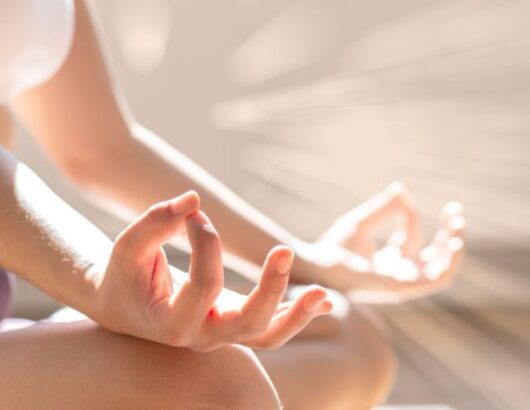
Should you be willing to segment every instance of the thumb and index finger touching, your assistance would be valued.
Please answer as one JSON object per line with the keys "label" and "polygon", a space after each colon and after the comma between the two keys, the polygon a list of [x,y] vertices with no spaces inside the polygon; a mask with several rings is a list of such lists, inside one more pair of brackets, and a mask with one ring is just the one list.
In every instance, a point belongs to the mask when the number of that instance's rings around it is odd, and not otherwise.
{"label": "thumb and index finger touching", "polygon": [[386,188],[337,220],[327,232],[322,236],[321,240],[333,242],[349,249],[354,250],[356,242],[361,238],[366,238],[372,235],[383,225],[388,221],[393,219],[397,219],[397,228],[390,238],[389,243],[400,248],[405,256],[415,258],[422,244],[423,238],[419,216],[413,200],[408,190],[402,182],[393,182]]}

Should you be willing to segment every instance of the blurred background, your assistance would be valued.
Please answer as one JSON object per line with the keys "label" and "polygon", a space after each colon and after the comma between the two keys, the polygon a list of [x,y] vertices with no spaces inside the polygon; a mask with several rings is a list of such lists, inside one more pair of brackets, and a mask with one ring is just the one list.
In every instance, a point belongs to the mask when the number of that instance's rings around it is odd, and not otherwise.
{"label": "blurred background", "polygon": [[[400,372],[388,404],[433,410],[460,409],[530,409],[530,2],[502,0],[225,0],[97,0],[93,2],[112,67],[136,118],[196,161],[263,212],[308,241],[316,238],[335,218],[397,179],[406,183],[415,196],[429,234],[435,230],[439,209],[450,199],[464,202],[468,224],[468,256],[455,287],[442,295],[405,304],[375,307],[386,317],[400,360]],[[60,195],[112,236],[124,225],[86,202],[52,167],[21,128],[17,133],[17,154],[51,185]],[[23,282],[18,289],[16,315],[37,318],[47,316],[57,305]]]}

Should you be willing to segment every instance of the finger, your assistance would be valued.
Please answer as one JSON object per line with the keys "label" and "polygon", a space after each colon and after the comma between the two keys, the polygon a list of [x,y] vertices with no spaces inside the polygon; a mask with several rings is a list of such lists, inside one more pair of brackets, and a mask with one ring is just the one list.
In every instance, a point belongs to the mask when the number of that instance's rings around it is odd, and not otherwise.
{"label": "finger", "polygon": [[464,258],[465,250],[465,242],[461,238],[457,237],[453,237],[448,243],[448,251],[451,259],[449,265],[448,274],[454,276],[460,268],[462,264]]}
{"label": "finger", "polygon": [[[390,218],[401,217],[398,230],[400,234],[399,246],[405,255],[415,255],[421,245],[422,239],[421,227],[417,211],[409,192],[401,182],[394,182],[385,189],[352,211],[339,218],[334,224],[323,236],[322,240],[331,241],[335,243],[339,243],[349,249],[354,249],[360,233],[371,234]],[[398,242],[395,235],[393,242]]]}
{"label": "finger", "polygon": [[456,237],[463,238],[466,224],[466,220],[463,216],[459,215],[460,216],[453,216],[447,220],[447,229],[451,237]]}
{"label": "finger", "polygon": [[451,283],[455,275],[462,260],[464,252],[464,243],[462,239],[457,237],[452,237],[445,243],[443,254],[424,265],[423,270],[426,278],[432,281],[436,281],[438,284],[443,283]]}
{"label": "finger", "polygon": [[446,221],[452,217],[456,216],[460,216],[463,215],[463,206],[460,202],[456,201],[451,201],[445,205],[441,212],[440,219],[440,226],[443,226],[445,222]]}
{"label": "finger", "polygon": [[186,217],[199,209],[200,203],[199,197],[194,191],[190,191],[171,200],[158,203],[152,206],[122,232],[116,240],[115,247],[115,251],[120,252],[127,256],[131,255],[141,262],[148,260],[152,261],[161,245],[177,234],[181,230],[183,229]]}
{"label": "finger", "polygon": [[223,287],[224,280],[221,243],[217,232],[207,216],[203,212],[199,211],[187,218],[186,225],[191,248],[189,276],[189,282],[185,283],[175,297],[173,303],[175,312],[186,312],[186,316],[196,318],[201,322],[207,317]]}
{"label": "finger", "polygon": [[276,316],[271,322],[268,328],[264,334],[258,337],[247,340],[244,344],[257,349],[267,349],[276,348],[281,346],[298,333],[306,326],[317,316],[329,313],[334,305],[328,300],[326,300],[326,291],[318,286],[310,286],[304,293],[293,302],[289,309]]}
{"label": "finger", "polygon": [[408,190],[405,185],[399,182],[393,182],[389,186],[383,193],[382,198],[374,203],[372,213],[368,218],[367,225],[367,229],[375,229],[390,218],[397,218],[397,228],[390,237],[388,243],[399,248],[404,256],[410,258],[415,259],[423,241],[423,237],[420,220],[416,206]]}
{"label": "finger", "polygon": [[158,300],[169,297],[173,292],[173,281],[171,276],[167,259],[164,249],[161,246],[156,253],[154,268],[151,277],[149,278],[150,282],[150,288],[152,292],[152,300]]}
{"label": "finger", "polygon": [[304,339],[324,337],[328,337],[339,334],[343,330],[343,326],[348,317],[352,312],[352,305],[349,301],[346,296],[337,291],[330,289],[326,289],[327,294],[326,299],[332,302],[333,308],[329,313],[329,314],[316,317],[293,338],[299,340]]}
{"label": "finger", "polygon": [[258,284],[255,289],[251,292],[247,300],[241,310],[241,314],[237,321],[237,326],[240,332],[248,338],[248,334],[254,335],[263,333],[266,329],[270,321],[275,314],[286,290],[289,280],[289,273],[292,263],[294,255],[290,248],[283,246],[276,246],[268,255]]}
{"label": "finger", "polygon": [[447,247],[447,244],[453,236],[462,239],[466,223],[465,219],[462,214],[463,212],[463,208],[461,204],[457,202],[450,202],[442,210],[439,223],[440,227],[434,236],[429,246],[423,249],[420,254],[420,261],[425,263],[433,261],[439,258]]}
{"label": "finger", "polygon": [[[454,280],[457,271],[462,261],[464,252],[463,241],[457,237],[453,237],[447,243],[447,252],[443,255],[425,264],[422,269],[422,279],[414,282],[402,283],[396,284],[394,291],[389,293],[386,297],[386,302],[402,302],[406,300],[426,296],[440,292],[450,287]],[[398,297],[391,297],[396,294]]]}
{"label": "finger", "polygon": [[450,236],[461,236],[463,230],[465,225],[465,219],[463,215],[463,208],[462,204],[456,201],[452,201],[445,205],[441,212],[439,225],[440,229],[445,229],[449,231]]}
{"label": "finger", "polygon": [[461,216],[454,216],[447,220],[445,224],[444,228],[439,230],[434,237],[431,243],[432,247],[436,248],[437,252],[440,253],[445,251],[448,243],[452,238],[456,237],[462,239],[463,235],[463,231],[465,226],[465,219]]}
{"label": "finger", "polygon": [[292,302],[281,302],[278,306],[278,307],[275,312],[275,314],[277,314],[281,313],[285,311],[290,307],[291,303]]}

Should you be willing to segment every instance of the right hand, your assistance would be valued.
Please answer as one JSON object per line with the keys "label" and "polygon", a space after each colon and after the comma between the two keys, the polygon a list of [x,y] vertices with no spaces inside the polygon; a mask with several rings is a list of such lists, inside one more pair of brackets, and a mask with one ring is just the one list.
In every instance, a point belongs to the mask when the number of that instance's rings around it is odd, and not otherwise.
{"label": "right hand", "polygon": [[[338,219],[322,236],[318,241],[301,247],[298,253],[302,260],[309,262],[310,278],[317,283],[327,287],[336,289],[348,295],[353,302],[386,303],[396,303],[437,293],[449,287],[454,280],[464,252],[463,234],[465,223],[460,203],[451,202],[442,210],[439,229],[430,244],[422,249],[422,234],[418,214],[408,191],[402,183],[393,183],[381,192]],[[393,221],[398,227],[382,248],[378,249],[376,235],[382,226]]]}
{"label": "right hand", "polygon": [[[288,283],[293,254],[289,248],[282,246],[273,247],[266,258],[259,283],[249,295],[226,298],[227,292],[223,290],[223,269],[221,244],[218,234],[206,215],[199,210],[200,202],[197,193],[189,192],[174,199],[154,205],[123,231],[117,238],[106,270],[97,282],[97,294],[94,312],[90,316],[99,323],[110,330],[174,346],[187,347],[196,351],[210,351],[226,344],[239,343],[254,348],[263,349],[278,348],[301,330],[315,317],[329,312],[332,307],[324,289],[316,286],[310,286],[292,302],[280,303]],[[189,274],[178,289],[174,289],[169,266],[162,245],[185,227],[192,250]]]}

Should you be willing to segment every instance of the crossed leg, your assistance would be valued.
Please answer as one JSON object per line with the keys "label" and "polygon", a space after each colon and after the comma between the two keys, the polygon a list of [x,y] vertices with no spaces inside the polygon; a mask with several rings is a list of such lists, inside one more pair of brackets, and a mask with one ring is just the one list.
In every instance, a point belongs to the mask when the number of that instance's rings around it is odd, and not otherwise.
{"label": "crossed leg", "polygon": [[[154,408],[161,409],[188,408],[268,409],[278,408],[277,395],[264,369],[250,350],[236,346],[227,347],[208,353],[195,353],[187,349],[174,348],[109,332],[87,320],[73,323],[38,324],[19,330],[0,333],[0,379],[2,383],[0,394],[0,408],[32,409],[36,406],[42,409],[74,408],[78,409],[117,408],[137,409]],[[364,311],[350,309],[339,315],[318,318],[298,336],[277,351],[258,351],[258,357],[272,379],[286,409],[367,409],[383,400],[391,386],[395,364],[392,352],[376,323]]]}
{"label": "crossed leg", "polygon": [[269,378],[252,352],[248,349],[237,346],[230,346],[207,353],[195,353],[187,349],[170,347],[106,331],[92,322],[86,320],[80,322],[56,324],[52,323],[36,324],[23,329],[0,333],[0,408],[35,409],[172,409],[178,408],[277,409],[279,405],[277,397]]}
{"label": "crossed leg", "polygon": [[[335,307],[331,314],[315,318],[311,323],[279,350],[265,351],[256,351],[257,356],[270,376],[286,410],[325,410],[330,409],[359,410],[369,409],[384,401],[392,386],[396,367],[396,360],[390,343],[385,334],[384,326],[374,313],[365,307],[352,305],[346,297],[335,291],[328,290],[328,295]],[[253,286],[240,278],[236,283],[231,283],[234,288],[244,293]],[[304,286],[294,286],[287,291],[287,299],[292,299]]]}
{"label": "crossed leg", "polygon": [[267,351],[257,352],[258,356],[271,378],[286,409],[322,410],[327,409],[362,410],[369,409],[383,401],[391,388],[395,370],[395,361],[393,353],[385,337],[370,315],[359,309],[351,309],[344,317],[320,317],[310,324],[306,331],[293,339],[277,351]]}
{"label": "crossed leg", "polygon": [[[255,356],[247,349],[236,346],[227,347],[208,353],[195,353],[187,349],[169,347],[109,332],[87,320],[73,323],[39,324],[15,331],[0,333],[0,378],[2,385],[0,396],[0,408],[32,409],[36,406],[43,409],[71,408],[84,409],[110,408],[144,409],[203,408],[258,409],[279,408],[277,396],[269,378]],[[302,333],[279,350],[258,352],[258,356],[275,385],[286,409],[367,409],[383,400],[391,385],[394,371],[394,360],[392,352],[378,327],[364,311],[350,309],[339,315],[318,318]]]}

